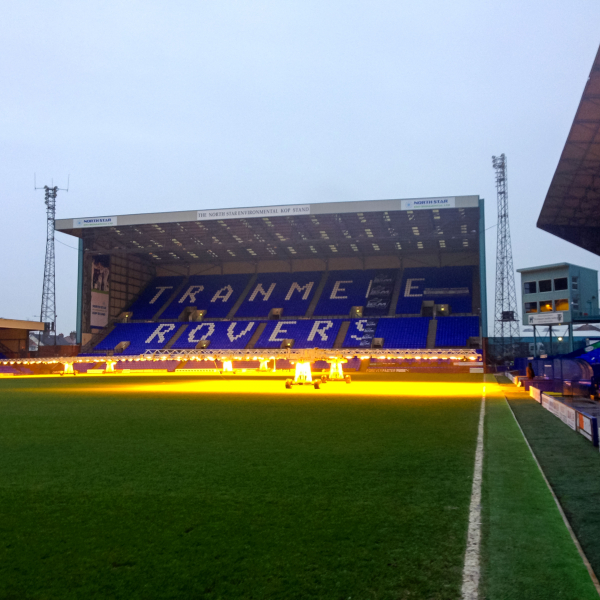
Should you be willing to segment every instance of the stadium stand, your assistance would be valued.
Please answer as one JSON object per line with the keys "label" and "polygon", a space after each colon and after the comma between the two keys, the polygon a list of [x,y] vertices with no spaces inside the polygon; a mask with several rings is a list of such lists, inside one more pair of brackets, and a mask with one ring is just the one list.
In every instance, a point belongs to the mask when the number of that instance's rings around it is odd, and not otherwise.
{"label": "stadium stand", "polygon": [[351,321],[343,343],[343,348],[357,348],[361,347],[370,349],[372,341],[375,336],[376,327],[378,323],[378,319],[356,319]]}
{"label": "stadium stand", "polygon": [[466,346],[469,337],[479,337],[479,318],[475,316],[461,317],[454,317],[450,316],[441,318],[437,320],[437,326],[436,339],[435,343],[436,347],[453,347],[460,348]]}
{"label": "stadium stand", "polygon": [[374,337],[384,339],[383,348],[395,348],[422,349],[427,347],[427,339],[430,317],[410,317],[412,318],[392,319],[379,319]]}
{"label": "stadium stand", "polygon": [[283,315],[295,317],[304,316],[316,291],[322,276],[321,272],[300,272],[298,273],[272,273],[259,275],[248,295],[236,313],[235,317],[268,317],[270,312],[274,308],[283,308]]}
{"label": "stadium stand", "polygon": [[0,353],[0,359],[7,359],[7,356],[1,352]]}
{"label": "stadium stand", "polygon": [[429,268],[408,268],[404,270],[400,291],[400,294],[396,309],[396,314],[420,315],[423,301],[428,300],[433,301],[437,304],[449,304],[452,313],[458,313],[467,314],[472,312],[472,287],[473,271],[472,267],[455,267]]}
{"label": "stadium stand", "polygon": [[251,279],[252,274],[237,274],[235,275],[206,275],[192,276],[175,299],[167,307],[160,316],[160,320],[177,320],[186,308],[195,306],[197,310],[206,310],[206,318],[223,318],[227,316],[237,300],[244,290]]}
{"label": "stadium stand", "polygon": [[317,319],[315,320],[287,320],[269,321],[257,343],[255,348],[280,348],[282,343],[286,339],[295,339],[294,348],[332,348],[342,322],[342,319]]}
{"label": "stadium stand", "polygon": [[126,350],[126,354],[141,354],[148,350],[155,350],[162,349],[166,345],[177,330],[180,324],[170,323],[119,323],[111,333],[93,349],[97,351],[105,351],[114,350],[119,343],[126,341],[130,343]]}
{"label": "stadium stand", "polygon": [[[365,307],[363,314],[369,316],[384,315],[388,311],[392,293],[396,271],[354,270],[330,272],[322,294],[314,312],[314,316],[348,316],[353,306]],[[371,306],[366,306],[371,300]]]}
{"label": "stadium stand", "polygon": [[246,347],[255,331],[257,327],[257,323],[253,321],[218,321],[214,322],[190,323],[182,333],[172,347],[174,349],[194,349],[203,340],[210,340],[210,348],[223,349],[241,349]]}
{"label": "stadium stand", "polygon": [[132,320],[150,320],[165,304],[171,295],[184,280],[184,276],[166,276],[164,277],[156,277],[145,289],[128,310],[132,313]]}

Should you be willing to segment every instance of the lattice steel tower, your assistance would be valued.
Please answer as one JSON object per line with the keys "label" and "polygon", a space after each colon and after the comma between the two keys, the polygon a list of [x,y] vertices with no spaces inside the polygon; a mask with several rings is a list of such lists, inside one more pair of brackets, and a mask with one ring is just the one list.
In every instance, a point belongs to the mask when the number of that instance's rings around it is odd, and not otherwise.
{"label": "lattice steel tower", "polygon": [[515,343],[520,336],[518,317],[509,221],[507,185],[507,163],[506,158],[503,154],[498,157],[493,155],[492,160],[496,176],[497,199],[498,209],[497,236],[495,308],[495,320],[494,335],[497,339],[499,354],[498,358],[504,359],[513,357]]}
{"label": "lattice steel tower", "polygon": [[34,189],[43,189],[45,193],[45,200],[47,216],[47,235],[45,261],[42,298],[40,317],[40,321],[46,323],[50,323],[50,330],[54,336],[54,342],[56,345],[56,306],[55,283],[55,224],[56,202],[57,193],[59,190],[68,191],[68,188],[62,189],[56,186],[39,188],[34,185]]}
{"label": "lattice steel tower", "polygon": [[44,186],[47,217],[47,235],[45,261],[42,298],[40,320],[45,323],[51,323],[50,328],[54,335],[54,339],[56,344],[56,312],[55,289],[55,234],[54,227],[58,187],[54,187]]}

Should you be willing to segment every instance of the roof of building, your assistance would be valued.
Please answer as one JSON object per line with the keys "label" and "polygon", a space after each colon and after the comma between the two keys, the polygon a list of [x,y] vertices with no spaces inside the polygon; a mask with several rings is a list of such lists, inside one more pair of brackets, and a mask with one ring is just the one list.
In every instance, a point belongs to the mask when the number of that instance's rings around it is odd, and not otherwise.
{"label": "roof of building", "polygon": [[367,256],[418,252],[424,250],[443,252],[479,248],[479,196],[457,196],[453,197],[385,200],[169,212],[68,219],[56,219],[55,230],[83,239],[85,249],[109,253],[126,252],[144,254],[154,262],[201,261],[234,261],[260,259],[321,258],[331,256]]}
{"label": "roof of building", "polygon": [[557,263],[546,265],[532,267],[517,269],[517,272],[521,273],[538,272],[538,271],[551,270],[574,267],[573,268],[582,270],[589,271],[596,273],[596,270],[566,262]]}
{"label": "roof of building", "polygon": [[600,255],[600,68],[600,48],[595,59],[570,131],[537,222],[538,227],[587,250]]}
{"label": "roof of building", "polygon": [[15,329],[31,331],[44,331],[45,327],[45,324],[41,322],[28,321],[24,320],[19,320],[0,318],[0,329]]}

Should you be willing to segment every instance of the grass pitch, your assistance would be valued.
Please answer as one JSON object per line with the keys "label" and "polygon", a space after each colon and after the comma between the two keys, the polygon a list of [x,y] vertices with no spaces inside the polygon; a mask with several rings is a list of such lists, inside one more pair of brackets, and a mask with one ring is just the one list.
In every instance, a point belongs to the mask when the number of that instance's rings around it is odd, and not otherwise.
{"label": "grass pitch", "polygon": [[[352,385],[331,382],[318,391],[306,386],[285,391],[282,379],[200,378],[154,376],[0,379],[0,599],[158,598],[243,599],[457,599],[460,595],[482,386],[481,376],[447,376],[432,382],[432,375],[405,375],[402,382],[397,375],[358,378]],[[482,596],[491,600],[549,598],[591,600],[596,594],[498,386],[488,384],[483,491]]]}
{"label": "grass pitch", "polygon": [[[201,383],[196,380],[122,379],[84,379],[0,380],[0,597],[7,598],[378,598],[457,598],[460,590],[480,400],[481,385],[455,387],[455,397],[428,395],[402,397],[403,384],[328,384],[319,392],[303,387],[286,393],[282,381],[236,382]],[[368,395],[346,395],[362,386]]]}

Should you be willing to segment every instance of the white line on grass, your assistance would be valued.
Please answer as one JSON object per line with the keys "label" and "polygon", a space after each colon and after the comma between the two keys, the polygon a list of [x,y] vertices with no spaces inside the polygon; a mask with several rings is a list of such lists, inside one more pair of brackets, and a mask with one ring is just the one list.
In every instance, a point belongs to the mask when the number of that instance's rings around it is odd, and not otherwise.
{"label": "white line on grass", "polygon": [[484,423],[485,411],[485,387],[484,385],[481,403],[473,482],[469,513],[469,523],[462,584],[462,600],[477,600],[479,596],[480,562],[481,520],[481,490],[482,486]]}

